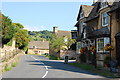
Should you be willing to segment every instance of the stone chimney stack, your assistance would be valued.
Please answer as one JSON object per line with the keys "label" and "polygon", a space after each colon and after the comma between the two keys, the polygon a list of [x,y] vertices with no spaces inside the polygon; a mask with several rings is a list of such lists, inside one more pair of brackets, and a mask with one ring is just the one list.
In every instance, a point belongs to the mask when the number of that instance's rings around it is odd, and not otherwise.
{"label": "stone chimney stack", "polygon": [[58,27],[56,26],[54,27],[53,28],[53,32],[56,33],[58,32]]}
{"label": "stone chimney stack", "polygon": [[99,1],[97,0],[93,0],[93,4]]}

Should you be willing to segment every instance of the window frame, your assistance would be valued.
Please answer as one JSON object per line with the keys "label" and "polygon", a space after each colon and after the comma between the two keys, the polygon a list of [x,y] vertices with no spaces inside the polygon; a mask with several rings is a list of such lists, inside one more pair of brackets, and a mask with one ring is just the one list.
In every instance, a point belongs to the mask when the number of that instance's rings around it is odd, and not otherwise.
{"label": "window frame", "polygon": [[84,18],[84,13],[83,10],[80,14],[80,19]]}
{"label": "window frame", "polygon": [[102,9],[108,7],[108,3],[107,0],[103,0],[100,5],[101,8],[99,9]]}
{"label": "window frame", "polygon": [[79,27],[80,31],[79,29],[80,35],[83,31],[83,23],[85,22],[80,22],[80,29]]}
{"label": "window frame", "polygon": [[[105,51],[104,48],[102,51],[98,51],[98,41],[99,39],[103,39],[103,48],[107,45],[106,44],[110,44],[110,38],[108,37],[104,37],[100,38],[97,38],[96,41],[96,47],[97,45],[96,49],[97,53],[109,53],[111,51]],[[105,40],[105,39],[109,39],[109,43],[106,43]]]}
{"label": "window frame", "polygon": [[[102,21],[101,22],[102,22],[102,27],[108,26],[109,25],[109,15],[107,14],[107,12],[104,12],[102,13]],[[105,16],[105,18],[108,18],[106,19],[107,20],[107,23],[106,24],[104,19],[104,14],[107,14],[107,16]],[[105,24],[104,24],[105,23]]]}

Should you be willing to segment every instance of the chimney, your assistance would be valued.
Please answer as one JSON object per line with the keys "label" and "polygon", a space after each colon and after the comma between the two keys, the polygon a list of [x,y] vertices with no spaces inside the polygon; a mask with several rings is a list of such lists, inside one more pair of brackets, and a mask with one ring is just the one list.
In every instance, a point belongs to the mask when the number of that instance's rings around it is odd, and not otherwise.
{"label": "chimney", "polygon": [[97,0],[93,0],[93,4],[99,1]]}
{"label": "chimney", "polygon": [[53,32],[56,33],[58,32],[58,27],[56,26],[54,27],[53,28]]}

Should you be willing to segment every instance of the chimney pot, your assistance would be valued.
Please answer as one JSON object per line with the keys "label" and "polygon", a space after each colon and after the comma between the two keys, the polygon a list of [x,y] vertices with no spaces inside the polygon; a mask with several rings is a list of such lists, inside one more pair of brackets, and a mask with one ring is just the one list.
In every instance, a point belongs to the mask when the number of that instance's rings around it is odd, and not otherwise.
{"label": "chimney pot", "polygon": [[56,26],[54,27],[53,28],[53,32],[56,33],[58,32],[58,27]]}

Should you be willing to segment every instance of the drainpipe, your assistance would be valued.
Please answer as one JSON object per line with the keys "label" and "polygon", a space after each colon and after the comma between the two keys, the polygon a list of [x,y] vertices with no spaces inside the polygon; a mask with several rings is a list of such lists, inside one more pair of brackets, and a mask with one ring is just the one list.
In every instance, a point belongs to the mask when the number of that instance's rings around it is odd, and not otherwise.
{"label": "drainpipe", "polygon": [[[111,44],[111,40],[112,42],[111,38],[112,26],[111,27],[112,23],[112,17],[111,13],[107,14],[110,16],[110,46]],[[110,57],[112,57],[111,54],[111,50],[110,53]]]}

